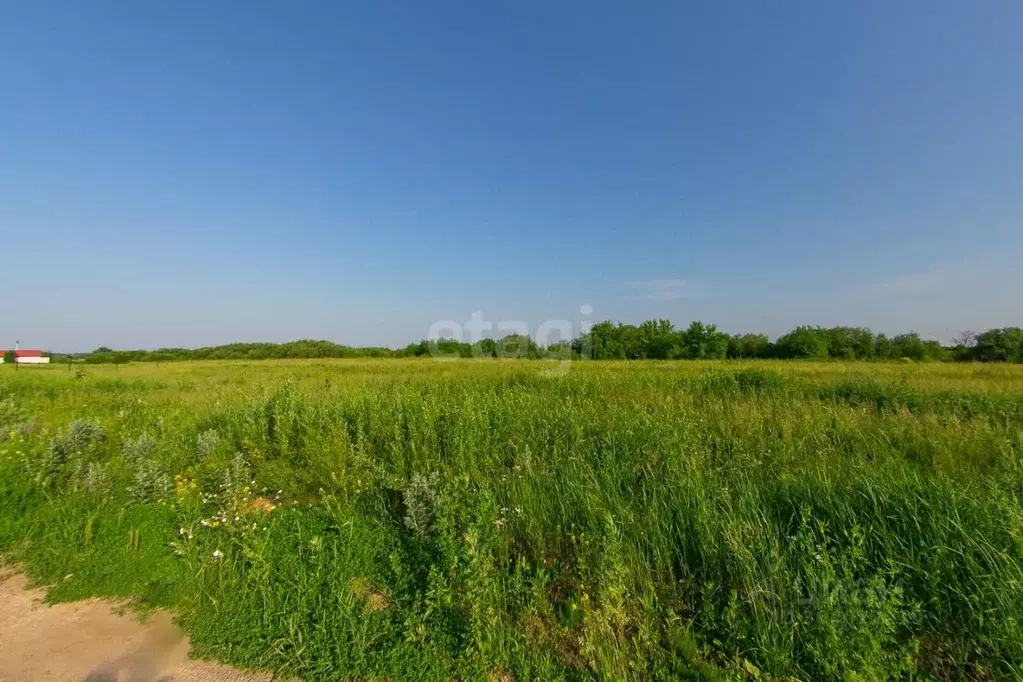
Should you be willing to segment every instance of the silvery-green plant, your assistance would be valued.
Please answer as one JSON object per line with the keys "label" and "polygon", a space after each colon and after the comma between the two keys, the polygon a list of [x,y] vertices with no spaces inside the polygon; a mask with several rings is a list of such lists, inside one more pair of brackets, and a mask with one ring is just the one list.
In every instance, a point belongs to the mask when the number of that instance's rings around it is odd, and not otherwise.
{"label": "silvery-green plant", "polygon": [[196,441],[196,453],[199,461],[203,462],[216,452],[220,442],[220,438],[219,434],[216,430],[211,428],[203,431],[198,434]]}
{"label": "silvery-green plant", "polygon": [[97,420],[75,420],[67,425],[65,432],[57,431],[49,442],[48,448],[51,459],[58,464],[64,464],[74,455],[79,454],[96,444],[104,437],[104,430]]}
{"label": "silvery-green plant", "polygon": [[104,430],[100,423],[94,419],[76,419],[69,424],[67,428],[67,438],[69,442],[76,451],[83,451],[90,446],[99,442],[104,436]]}
{"label": "silvery-green plant", "polygon": [[71,488],[76,491],[92,493],[99,493],[107,491],[111,488],[111,478],[108,465],[98,462],[83,462],[77,460],[69,477]]}
{"label": "silvery-green plant", "polygon": [[50,446],[37,452],[37,454],[30,454],[22,459],[22,467],[27,476],[38,485],[44,488],[50,487],[56,480],[65,462],[63,449],[57,447],[51,442]]}
{"label": "silvery-green plant", "polygon": [[142,460],[152,459],[156,452],[157,446],[156,440],[150,436],[147,432],[144,432],[134,439],[126,439],[123,444],[122,449],[125,459],[132,463],[136,463]]}
{"label": "silvery-green plant", "polygon": [[434,472],[427,475],[414,475],[403,496],[406,512],[404,522],[407,528],[415,535],[421,539],[427,537],[433,529],[440,500],[440,481],[438,473]]}
{"label": "silvery-green plant", "polygon": [[136,502],[143,503],[166,499],[170,496],[172,487],[171,478],[154,459],[139,459],[135,465],[135,473],[134,478],[128,489],[129,496]]}
{"label": "silvery-green plant", "polygon": [[16,423],[4,424],[0,424],[0,442],[8,441],[11,438],[24,439],[38,432],[39,428],[38,424],[33,421],[21,421]]}
{"label": "silvery-green plant", "polygon": [[7,440],[10,436],[15,424],[21,421],[22,417],[21,412],[16,405],[12,397],[4,399],[0,399],[0,442]]}
{"label": "silvery-green plant", "polygon": [[221,487],[224,501],[232,508],[242,506],[249,499],[251,491],[251,469],[241,453],[236,453],[232,460],[224,471]]}

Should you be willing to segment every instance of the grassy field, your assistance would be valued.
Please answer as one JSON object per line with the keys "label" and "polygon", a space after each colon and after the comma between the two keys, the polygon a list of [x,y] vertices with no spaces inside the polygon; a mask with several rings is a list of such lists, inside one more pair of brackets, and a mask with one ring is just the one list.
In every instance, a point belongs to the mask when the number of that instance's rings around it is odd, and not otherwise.
{"label": "grassy field", "polygon": [[142,608],[173,605],[200,655],[311,680],[376,679],[1002,679],[1023,675],[1023,366],[766,362],[578,362],[563,376],[548,376],[544,362],[424,360],[209,362],[0,370],[0,549],[60,601],[96,595],[131,600]]}

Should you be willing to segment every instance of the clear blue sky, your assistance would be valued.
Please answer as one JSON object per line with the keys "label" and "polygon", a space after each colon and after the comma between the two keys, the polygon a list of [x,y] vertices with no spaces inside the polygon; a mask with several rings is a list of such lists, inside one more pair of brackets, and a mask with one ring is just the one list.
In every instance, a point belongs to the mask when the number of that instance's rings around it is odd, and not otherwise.
{"label": "clear blue sky", "polygon": [[961,329],[1023,324],[1023,3],[1017,0],[953,1],[624,3],[620,2],[14,2],[0,1],[0,286],[0,346],[14,342],[58,350],[174,346],[313,337],[348,343],[400,345],[423,336],[436,319],[520,319],[533,326],[548,318],[707,321],[730,331],[784,332],[796,324],[853,324],[891,333],[911,329],[945,341]]}

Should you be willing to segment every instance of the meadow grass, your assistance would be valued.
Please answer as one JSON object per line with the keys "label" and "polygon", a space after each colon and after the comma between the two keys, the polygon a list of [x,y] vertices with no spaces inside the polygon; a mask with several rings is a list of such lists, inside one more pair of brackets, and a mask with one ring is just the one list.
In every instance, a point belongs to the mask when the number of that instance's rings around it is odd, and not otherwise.
{"label": "meadow grass", "polygon": [[361,679],[981,679],[1018,677],[1023,669],[1023,366],[766,362],[576,362],[564,376],[547,376],[545,362],[420,359],[172,363],[88,367],[82,377],[65,367],[0,370],[0,549],[59,600],[101,596],[175,608],[199,655],[312,680]]}

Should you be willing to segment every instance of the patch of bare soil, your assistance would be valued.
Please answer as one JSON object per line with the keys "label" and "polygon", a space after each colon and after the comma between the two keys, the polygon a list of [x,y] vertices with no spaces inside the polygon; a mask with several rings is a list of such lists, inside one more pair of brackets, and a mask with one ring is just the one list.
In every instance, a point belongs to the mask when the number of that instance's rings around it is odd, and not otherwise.
{"label": "patch of bare soil", "polygon": [[0,567],[0,682],[269,682],[271,675],[244,673],[228,666],[188,660],[189,645],[186,637],[172,624],[170,615],[160,612],[143,625],[131,615],[119,615],[113,612],[110,603],[98,600],[52,605],[42,603],[43,590],[26,590],[24,576],[5,574]]}

